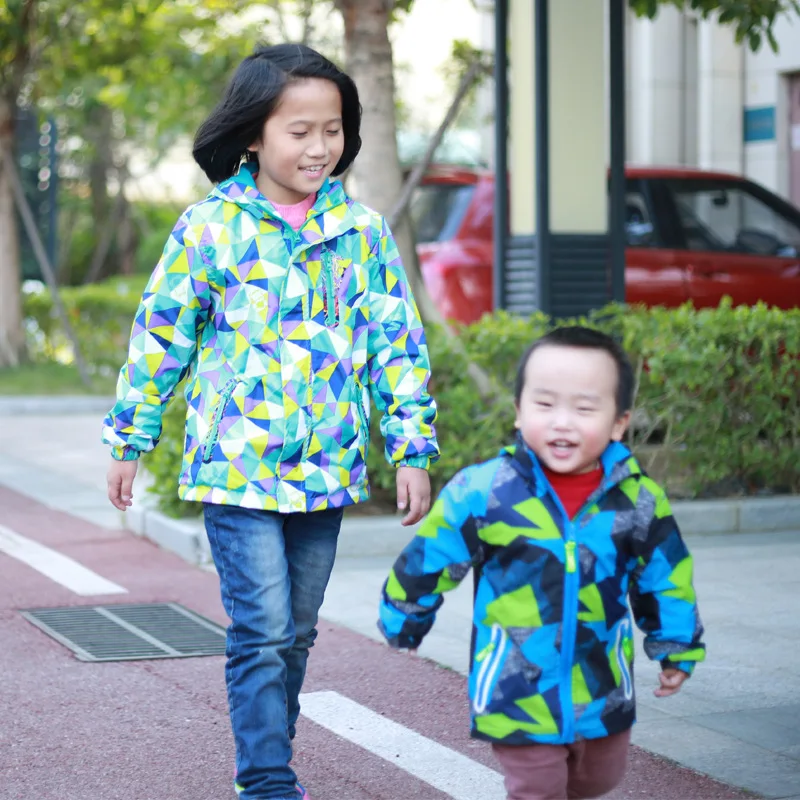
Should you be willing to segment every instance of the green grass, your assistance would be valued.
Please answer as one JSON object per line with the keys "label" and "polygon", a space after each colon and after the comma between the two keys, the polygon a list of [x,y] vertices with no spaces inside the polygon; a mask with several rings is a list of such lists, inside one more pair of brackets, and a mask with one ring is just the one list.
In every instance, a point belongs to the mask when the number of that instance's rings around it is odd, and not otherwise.
{"label": "green grass", "polygon": [[0,368],[0,396],[7,395],[19,396],[24,395],[77,395],[94,394],[113,395],[116,376],[110,376],[106,378],[96,377],[91,388],[84,385],[76,368],[72,365],[65,365],[53,362],[27,364],[11,368]]}

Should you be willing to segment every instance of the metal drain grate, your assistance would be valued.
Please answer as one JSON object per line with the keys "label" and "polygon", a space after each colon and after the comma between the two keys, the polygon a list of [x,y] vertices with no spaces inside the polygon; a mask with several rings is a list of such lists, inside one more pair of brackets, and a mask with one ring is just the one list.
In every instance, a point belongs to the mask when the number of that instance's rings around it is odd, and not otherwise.
{"label": "metal drain grate", "polygon": [[126,604],[26,610],[21,612],[27,620],[70,649],[83,661],[115,661],[225,655],[225,628],[175,603],[161,604]]}

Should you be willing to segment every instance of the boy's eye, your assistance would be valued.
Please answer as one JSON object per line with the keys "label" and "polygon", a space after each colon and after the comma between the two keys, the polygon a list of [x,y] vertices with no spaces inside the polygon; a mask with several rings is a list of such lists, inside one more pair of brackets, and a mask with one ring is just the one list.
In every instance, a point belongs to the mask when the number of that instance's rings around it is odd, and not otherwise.
{"label": "boy's eye", "polygon": [[307,134],[304,132],[292,132],[291,135],[296,138],[301,138],[305,136]]}
{"label": "boy's eye", "polygon": [[578,410],[581,413],[592,413],[595,409],[591,407],[579,407]]}
{"label": "boy's eye", "polygon": [[540,408],[550,408],[552,407],[552,403],[545,401],[536,401],[536,406]]}

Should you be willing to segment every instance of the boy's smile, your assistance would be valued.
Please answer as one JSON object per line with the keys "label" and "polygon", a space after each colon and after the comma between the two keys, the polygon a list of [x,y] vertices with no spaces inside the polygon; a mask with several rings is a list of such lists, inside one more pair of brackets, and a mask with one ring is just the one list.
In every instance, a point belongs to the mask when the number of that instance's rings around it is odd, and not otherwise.
{"label": "boy's smile", "polygon": [[629,421],[630,411],[619,415],[617,408],[618,369],[611,355],[600,349],[544,344],[532,353],[525,368],[525,383],[517,408],[516,425],[526,443],[548,469],[563,474],[580,474],[596,468],[600,456],[612,440],[621,440]]}

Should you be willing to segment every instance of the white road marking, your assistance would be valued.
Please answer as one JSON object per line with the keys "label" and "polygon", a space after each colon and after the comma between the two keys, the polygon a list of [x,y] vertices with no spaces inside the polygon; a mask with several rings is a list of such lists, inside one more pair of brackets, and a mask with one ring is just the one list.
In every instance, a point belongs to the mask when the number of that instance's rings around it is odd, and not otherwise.
{"label": "white road marking", "polygon": [[341,737],[354,743],[406,771],[456,800],[505,800],[506,795],[501,774],[470,759],[466,756],[421,735],[333,691],[322,691],[301,694],[301,711],[304,716]]}
{"label": "white road marking", "polygon": [[126,589],[106,579],[72,559],[31,539],[23,536],[0,524],[0,551],[26,564],[52,580],[79,595],[84,596],[123,594],[127,593]]}

